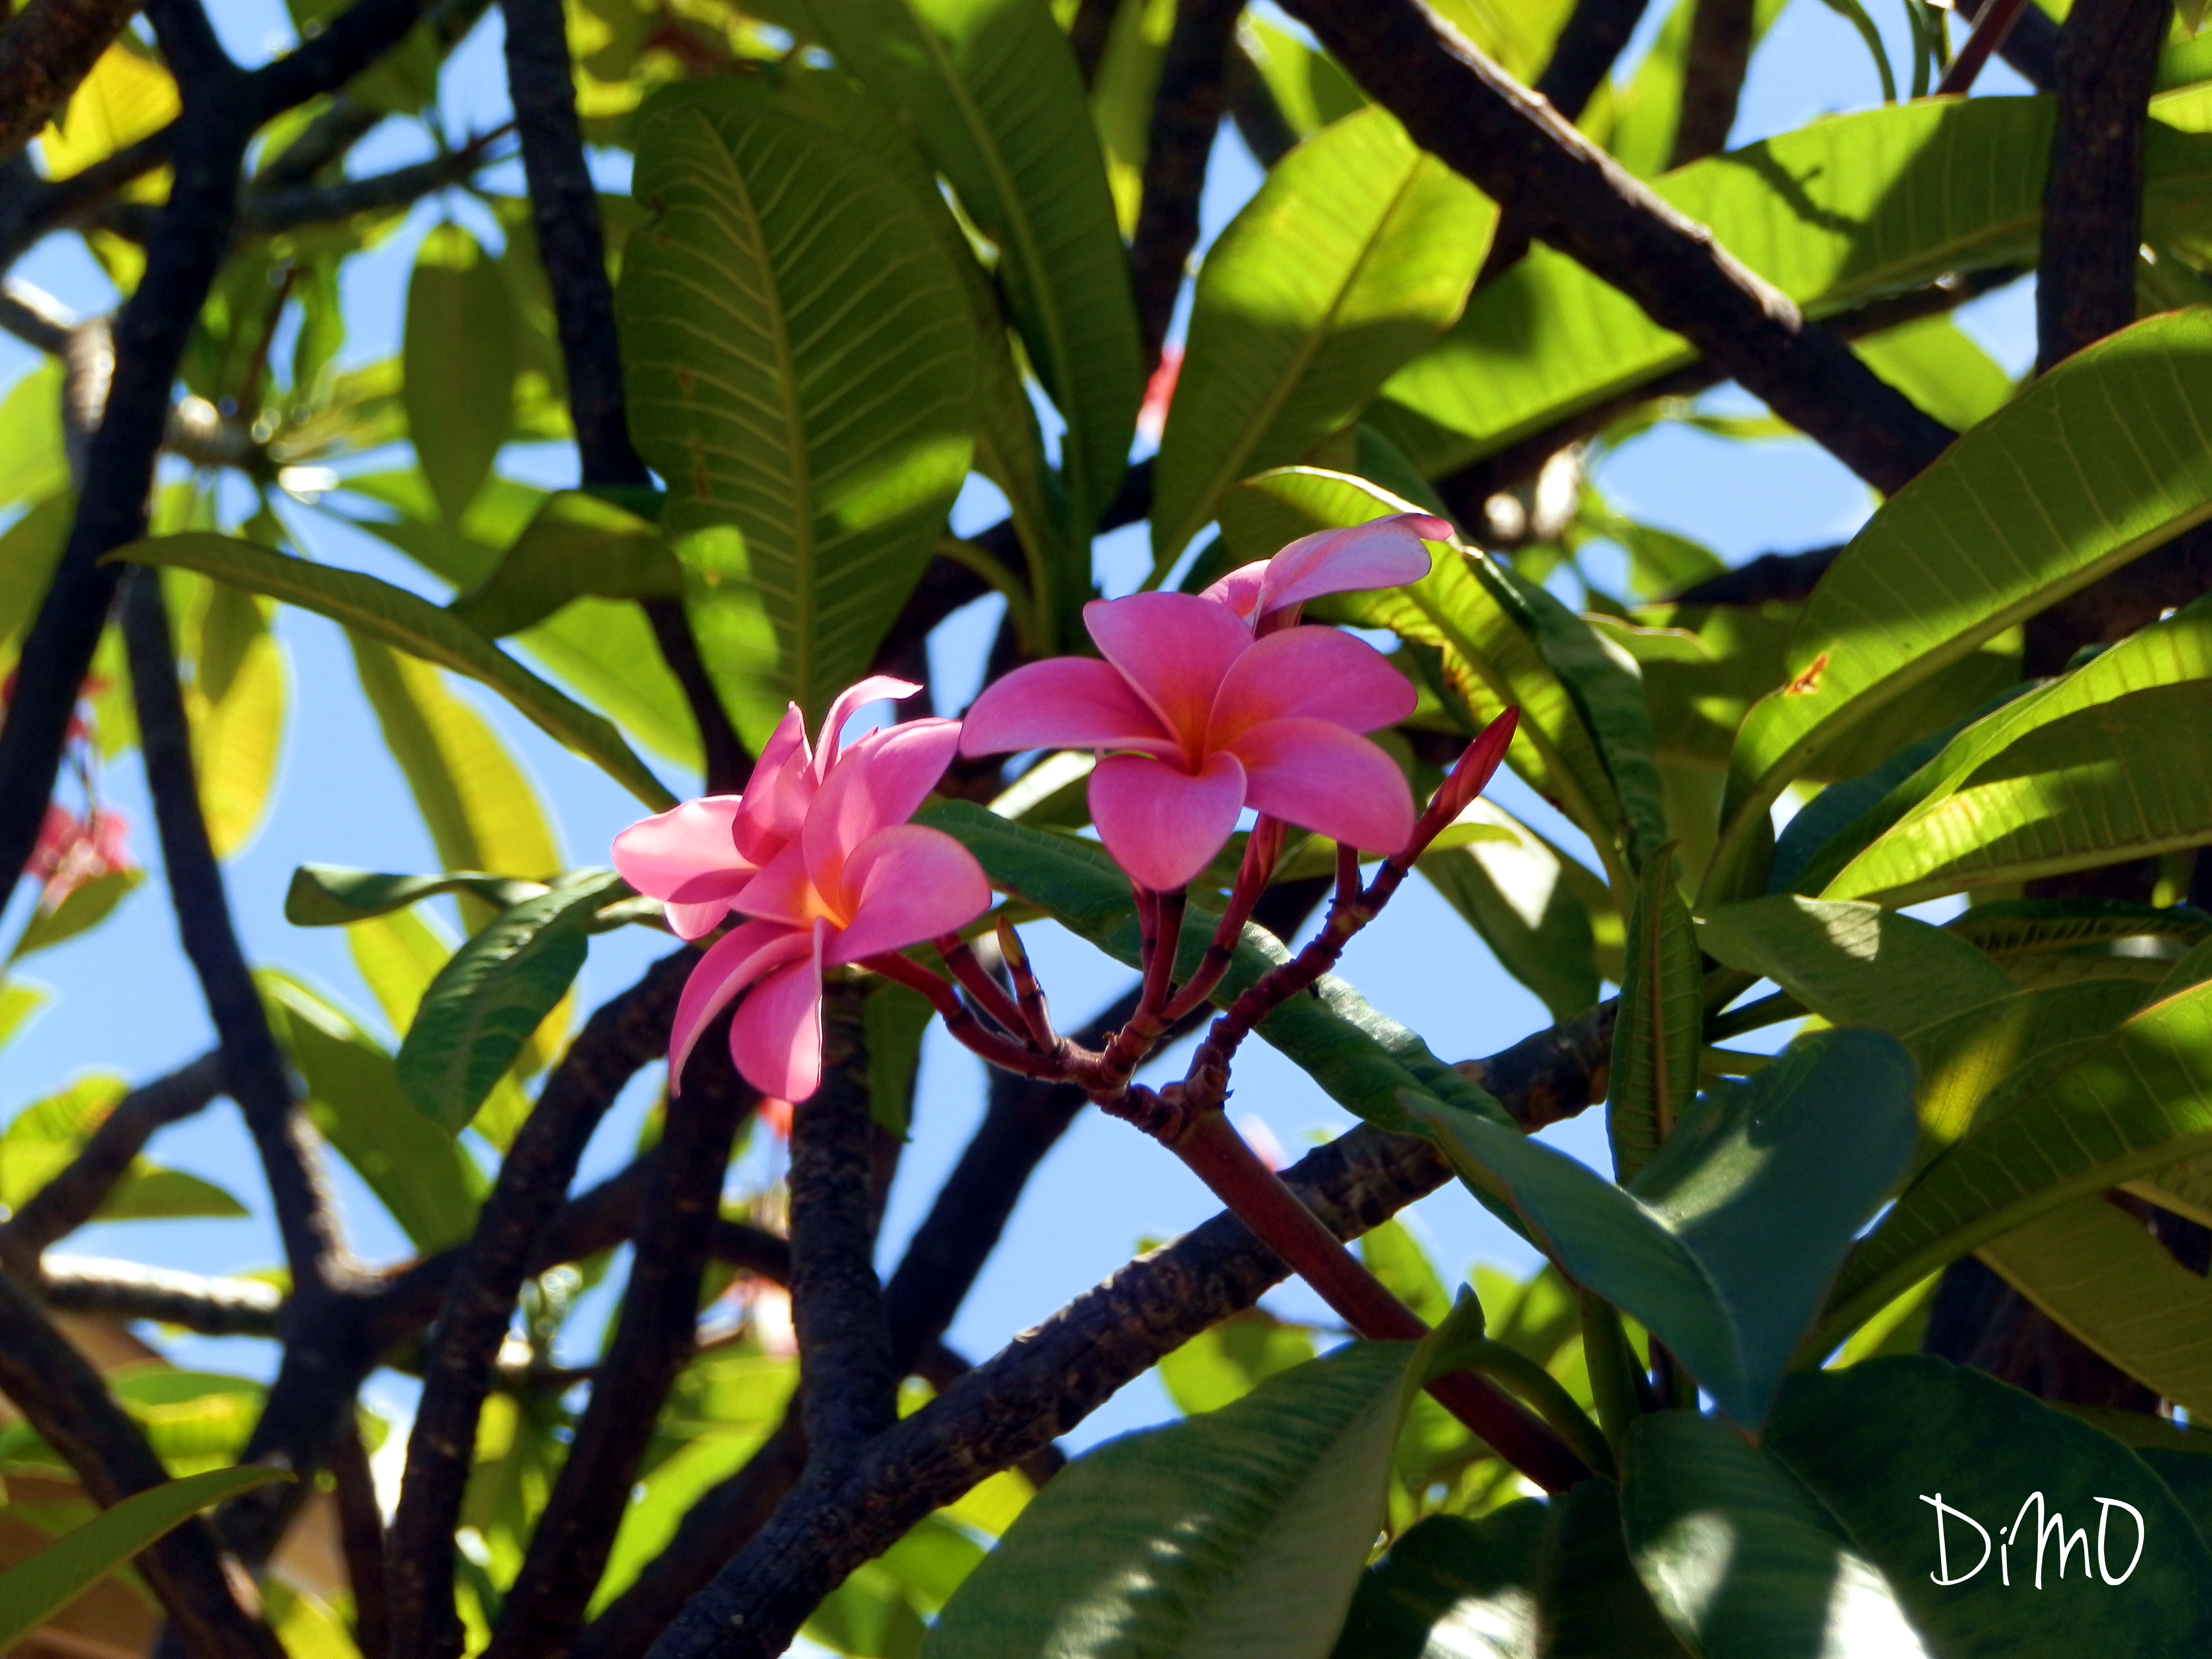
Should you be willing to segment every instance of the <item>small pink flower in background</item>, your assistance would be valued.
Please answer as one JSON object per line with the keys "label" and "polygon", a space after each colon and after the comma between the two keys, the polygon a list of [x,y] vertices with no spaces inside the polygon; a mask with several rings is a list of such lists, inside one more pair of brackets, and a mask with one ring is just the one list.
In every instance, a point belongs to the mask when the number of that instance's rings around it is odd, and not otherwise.
{"label": "small pink flower in background", "polygon": [[744,992],[732,1028],[731,1052],[740,1073],[763,1093],[796,1103],[812,1096],[820,1081],[823,971],[956,931],[989,906],[989,886],[973,855],[943,832],[907,823],[954,756],[960,728],[951,720],[923,720],[877,732],[840,747],[837,730],[851,710],[897,686],[902,696],[919,688],[880,679],[865,682],[838,699],[813,755],[788,717],[744,795],[692,803],[627,830],[616,843],[617,868],[640,890],[689,907],[684,925],[704,933],[731,911],[750,917],[710,948],[688,981],[671,1033],[671,1091],[678,1091],[684,1064],[708,1023]]}
{"label": "small pink flower in background", "polygon": [[120,813],[95,808],[88,821],[80,819],[58,803],[51,803],[26,871],[45,885],[40,906],[50,914],[79,888],[107,874],[135,868],[127,848],[127,821]]}
{"label": "small pink flower in background", "polygon": [[1176,386],[1183,356],[1182,346],[1170,343],[1163,348],[1159,363],[1148,381],[1137,419],[1138,431],[1155,444],[1162,437]]}
{"label": "small pink flower in background", "polygon": [[1413,688],[1377,651],[1350,635],[1322,627],[1281,627],[1255,640],[1252,620],[1322,593],[1419,580],[1430,566],[1416,528],[1438,522],[1405,514],[1353,530],[1301,539],[1268,562],[1245,567],[1203,595],[1144,593],[1085,606],[1085,623],[1105,659],[1060,658],[1021,667],[985,691],[965,718],[960,747],[969,755],[1042,747],[1091,748],[1107,752],[1091,775],[1088,793],[1094,823],[1114,860],[1140,884],[1162,891],[1184,887],[1223,848],[1245,806],[1365,850],[1395,851],[1413,832],[1412,793],[1397,766],[1362,733],[1402,720],[1415,707]]}
{"label": "small pink flower in background", "polygon": [[902,700],[922,690],[914,683],[878,675],[858,684],[837,697],[825,718],[816,748],[809,750],[800,710],[793,704],[768,742],[743,794],[700,798],[631,826],[616,837],[612,854],[618,872],[640,893],[665,902],[672,930],[690,941],[711,933],[730,915],[736,895],[798,834],[811,800],[839,756],[842,728],[855,711],[873,700]]}
{"label": "small pink flower in background", "polygon": [[1455,533],[1448,523],[1425,514],[1405,514],[1382,518],[1348,529],[1317,532],[1291,543],[1271,558],[1241,566],[1206,589],[1204,595],[1226,605],[1261,632],[1272,617],[1282,626],[1296,623],[1296,609],[1307,600],[1333,592],[1364,591],[1402,586],[1422,580],[1431,570],[1431,557],[1424,540],[1447,541]]}

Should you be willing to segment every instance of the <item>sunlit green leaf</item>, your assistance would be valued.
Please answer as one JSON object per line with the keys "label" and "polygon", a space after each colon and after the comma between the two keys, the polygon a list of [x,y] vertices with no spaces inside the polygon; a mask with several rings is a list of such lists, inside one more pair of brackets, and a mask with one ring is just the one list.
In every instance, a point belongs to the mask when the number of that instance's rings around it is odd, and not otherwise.
{"label": "sunlit green leaf", "polygon": [[682,597],[681,569],[654,526],[623,507],[579,490],[555,492],[488,577],[447,607],[454,615],[490,639],[514,634],[548,617],[579,597],[673,600]]}
{"label": "sunlit green leaf", "polygon": [[1658,848],[1643,866],[1629,923],[1609,1071],[1607,1127],[1618,1179],[1627,1184],[1645,1169],[1691,1108],[1696,1096],[1704,1024],[1703,972],[1698,941],[1679,888],[1672,844]]}
{"label": "sunlit green leaf", "polygon": [[408,286],[401,392],[416,454],[445,520],[457,523],[488,474],[511,425],[515,377],[515,328],[507,282],[469,230],[449,222],[433,228],[421,245]]}

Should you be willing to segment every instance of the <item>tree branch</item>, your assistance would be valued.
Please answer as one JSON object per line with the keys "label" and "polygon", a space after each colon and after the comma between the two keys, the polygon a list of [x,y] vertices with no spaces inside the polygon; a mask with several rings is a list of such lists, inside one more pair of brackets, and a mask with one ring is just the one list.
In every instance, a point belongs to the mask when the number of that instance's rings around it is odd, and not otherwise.
{"label": "tree branch", "polygon": [[258,1280],[209,1278],[125,1261],[76,1256],[48,1256],[42,1261],[33,1285],[43,1303],[59,1312],[131,1321],[143,1320],[176,1326],[202,1335],[276,1337],[283,1325],[284,1297],[276,1286]]}
{"label": "tree branch", "polygon": [[1403,120],[1413,137],[1499,201],[1524,213],[1531,231],[1635,300],[1656,323],[1686,337],[1714,364],[1876,487],[1894,491],[1942,452],[1954,434],[1874,374],[1829,332],[1806,321],[1790,300],[1715,244],[1710,232],[1681,216],[1413,0],[1287,0],[1286,9],[1313,29],[1367,92]]}
{"label": "tree branch", "polygon": [[268,234],[348,217],[358,213],[403,208],[433,192],[468,181],[479,171],[507,158],[489,152],[511,127],[503,126],[474,137],[459,149],[426,161],[365,178],[329,184],[249,188],[240,200],[240,222],[245,229]]}
{"label": "tree branch", "polygon": [[491,1659],[534,1659],[568,1649],[604,1570],[624,1510],[607,1495],[628,1489],[654,1430],[662,1402],[694,1349],[701,1279],[713,1245],[730,1224],[719,1219],[720,1200],[737,1128],[758,1098],[738,1078],[729,1059],[726,1018],[706,1033],[680,1103],[672,1103],[637,1206],[634,1257],[616,1332],[594,1371],[588,1405],[575,1431],[556,1485],[532,1534],[526,1559],[506,1595],[504,1612],[488,1652]]}
{"label": "tree branch", "polygon": [[473,1455],[478,1419],[520,1285],[548,1221],[558,1212],[591,1132],[631,1075],[664,1051],[677,998],[699,953],[688,947],[659,960],[639,982],[597,1010],[554,1071],[507,1152],[471,1237],[454,1264],[426,1360],[424,1385],[410,1437],[402,1494],[391,1532],[387,1563],[393,1659],[436,1659],[457,1648],[459,1635],[453,1599],[453,1538]]}
{"label": "tree branch", "polygon": [[204,1108],[224,1090],[224,1066],[220,1054],[211,1053],[128,1093],[94,1130],[76,1157],[0,1226],[0,1264],[25,1279],[34,1277],[41,1254],[58,1240],[89,1222],[156,1131]]}
{"label": "tree branch", "polygon": [[[0,1389],[72,1469],[94,1500],[105,1508],[170,1479],[138,1427],[108,1394],[99,1375],[54,1328],[12,1274],[0,1270]],[[151,1547],[137,1559],[188,1652],[198,1659],[283,1659],[283,1651],[265,1626],[239,1604],[207,1523],[195,1517]]]}
{"label": "tree branch", "polygon": [[[2057,81],[2059,25],[2037,5],[2007,0],[1959,0],[1958,11],[1979,31],[1984,15],[1992,7],[2011,4],[2014,19],[1995,46],[1996,53],[2038,92],[2053,91]],[[1938,92],[1960,92],[1961,82],[1970,84],[1985,59],[1971,34],[1946,74]]]}
{"label": "tree branch", "polygon": [[[619,342],[594,185],[585,161],[562,0],[501,0],[510,98],[515,111],[540,258],[550,286],[567,375],[568,397],[584,486],[648,487],[652,476],[632,444],[627,427]],[[700,733],[708,793],[734,793],[750,772],[750,761],[704,667],[687,617],[679,604],[662,601],[644,605],[664,658],[684,693]]]}
{"label": "tree branch", "polygon": [[1241,0],[1178,0],[1149,123],[1139,210],[1130,254],[1132,280],[1147,368],[1158,364],[1199,228],[1199,206],[1212,145],[1223,110],[1223,78]]}
{"label": "tree branch", "polygon": [[1069,42],[1086,88],[1092,86],[1109,40],[1121,0],[1079,0],[1067,32]]}
{"label": "tree branch", "polygon": [[1691,33],[1685,82],[1669,167],[1680,167],[1723,150],[1734,123],[1753,41],[1754,0],[1697,0]]}
{"label": "tree branch", "polygon": [[341,1438],[331,1462],[342,1554],[353,1600],[355,1644],[362,1659],[386,1659],[390,1649],[385,1588],[383,1521],[368,1454],[356,1427]]}
{"label": "tree branch", "polygon": [[51,120],[59,119],[71,95],[94,64],[125,27],[137,7],[135,0],[33,0],[0,30],[0,161],[15,155]]}

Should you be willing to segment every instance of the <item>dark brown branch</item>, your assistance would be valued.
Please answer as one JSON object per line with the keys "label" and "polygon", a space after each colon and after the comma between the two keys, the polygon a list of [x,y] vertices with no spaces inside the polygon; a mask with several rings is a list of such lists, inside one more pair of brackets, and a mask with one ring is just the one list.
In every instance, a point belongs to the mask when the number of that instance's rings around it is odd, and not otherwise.
{"label": "dark brown branch", "polygon": [[1414,139],[1501,202],[1525,215],[1532,234],[1565,252],[1636,301],[1656,323],[1686,337],[1712,363],[1882,491],[1895,490],[1941,453],[1954,434],[1877,377],[1830,332],[1805,320],[1790,300],[1716,245],[1709,231],[1680,215],[1413,0],[1289,0],[1286,9],[1313,29],[1366,91],[1404,121]]}
{"label": "dark brown branch", "polygon": [[386,1659],[390,1647],[386,1602],[383,1522],[367,1451],[356,1429],[340,1438],[331,1463],[341,1547],[353,1600],[355,1644],[363,1659]]}
{"label": "dark brown branch", "polygon": [[1963,94],[1970,89],[1994,50],[2039,90],[2048,92],[2055,86],[2057,71],[2057,25],[2038,7],[2023,0],[1962,0],[1960,9],[1973,24],[1972,32],[1948,67],[1936,88],[1938,94]]}
{"label": "dark brown branch", "polygon": [[[507,72],[541,260],[551,290],[568,380],[568,395],[585,486],[650,487],[651,475],[632,443],[627,427],[619,343],[596,191],[585,161],[562,0],[501,0]],[[750,762],[704,668],[682,606],[658,601],[645,606],[665,660],[684,690],[701,736],[708,793],[735,792],[750,772]]]}
{"label": "dark brown branch", "polygon": [[1255,62],[1241,40],[1233,41],[1224,66],[1224,93],[1227,113],[1246,147],[1263,168],[1271,168],[1299,142],[1299,134],[1291,127]]}
{"label": "dark brown branch", "polygon": [[471,1461],[480,1413],[518,1292],[546,1224],[559,1209],[590,1134],[629,1078],[664,1050],[676,1000],[698,953],[687,948],[659,960],[639,982],[596,1011],[554,1071],[507,1152],[471,1237],[455,1263],[426,1360],[424,1386],[410,1437],[401,1498],[391,1533],[387,1566],[393,1659],[438,1659],[456,1648],[460,1638],[453,1600],[453,1537]]}
{"label": "dark brown branch", "polygon": [[[13,1275],[0,1270],[0,1389],[71,1468],[95,1502],[105,1507],[170,1480],[138,1427],[111,1397],[98,1374],[53,1327]],[[240,1604],[206,1522],[190,1520],[137,1559],[186,1651],[197,1659],[283,1659],[282,1650],[265,1626]]]}
{"label": "dark brown branch", "polygon": [[124,30],[137,7],[135,0],[33,0],[0,30],[0,160],[15,155],[50,120],[58,120],[74,91],[105,51]]}
{"label": "dark brown branch", "polygon": [[1199,207],[1211,152],[1223,111],[1223,77],[1241,0],[1178,0],[1173,28],[1164,56],[1148,131],[1139,214],[1130,254],[1131,275],[1147,368],[1158,363],[1199,229]]}
{"label": "dark brown branch", "polygon": [[[17,693],[0,728],[0,882],[11,886],[28,859],[53,786],[77,696],[114,596],[120,572],[100,562],[106,554],[145,532],[145,510],[178,367],[233,234],[240,170],[247,144],[262,121],[349,77],[398,40],[420,12],[419,0],[362,0],[301,49],[246,76],[218,66],[209,79],[186,74],[181,86],[185,111],[171,148],[175,181],[160,212],[144,273],[115,321],[116,374],[103,418],[89,445],[76,520],[19,658]],[[165,4],[156,17],[179,10]]]}
{"label": "dark brown branch", "polygon": [[57,1311],[131,1321],[143,1320],[172,1325],[204,1335],[275,1337],[282,1328],[284,1301],[276,1286],[252,1279],[213,1279],[129,1262],[72,1256],[46,1257],[34,1286],[42,1302]]}
{"label": "dark brown branch", "polygon": [[53,1243],[89,1222],[156,1131],[206,1107],[224,1088],[222,1060],[212,1052],[127,1094],[97,1127],[71,1162],[0,1226],[0,1264],[27,1279],[35,1273],[40,1255]]}
{"label": "dark brown branch", "polygon": [[1668,166],[1680,167],[1723,150],[1734,123],[1753,41],[1754,0],[1697,0],[1692,22],[1679,118]]}
{"label": "dark brown branch", "polygon": [[830,986],[823,1006],[823,1072],[820,1089],[793,1114],[790,1173],[790,1289],[805,1394],[804,1423],[811,1449],[810,1467],[842,1467],[896,1418],[899,1369],[894,1364],[881,1285],[872,1264],[875,1224],[875,1173],[860,995],[854,986]]}
{"label": "dark brown branch", "polygon": [[2135,321],[2136,272],[2141,256],[2142,147],[2147,107],[2172,7],[2159,0],[2079,0],[2061,31],[2057,56],[2057,118],[2044,202],[2037,289],[2038,373]]}
{"label": "dark brown branch", "polygon": [[1068,32],[1068,41],[1086,88],[1092,86],[1108,46],[1121,0],[1079,0]]}
{"label": "dark brown branch", "polygon": [[721,1191],[737,1128],[758,1097],[739,1079],[729,1059],[726,1019],[705,1036],[680,1101],[671,1103],[661,1141],[648,1168],[634,1231],[635,1255],[615,1334],[595,1370],[589,1400],[547,1505],[540,1516],[489,1649],[493,1659],[528,1659],[567,1650],[605,1568],[624,1508],[608,1496],[628,1489],[653,1431],[662,1401],[693,1352],[702,1276],[719,1231],[735,1225],[719,1220]]}
{"label": "dark brown branch", "polygon": [[1678,605],[1753,606],[1769,602],[1802,603],[1843,550],[1844,544],[1833,544],[1792,553],[1769,552],[1715,575],[1674,596],[1672,602]]}
{"label": "dark brown branch", "polygon": [[450,153],[370,177],[325,185],[300,185],[275,189],[257,186],[244,192],[240,205],[241,226],[249,231],[269,233],[345,218],[359,213],[400,209],[441,190],[467,182],[475,173],[507,158],[490,152],[507,129],[502,128],[479,135]]}
{"label": "dark brown branch", "polygon": [[40,238],[54,231],[82,224],[111,202],[125,185],[167,163],[177,126],[175,122],[58,181],[41,179],[23,157],[5,164],[4,182],[0,182],[0,267],[11,265]]}

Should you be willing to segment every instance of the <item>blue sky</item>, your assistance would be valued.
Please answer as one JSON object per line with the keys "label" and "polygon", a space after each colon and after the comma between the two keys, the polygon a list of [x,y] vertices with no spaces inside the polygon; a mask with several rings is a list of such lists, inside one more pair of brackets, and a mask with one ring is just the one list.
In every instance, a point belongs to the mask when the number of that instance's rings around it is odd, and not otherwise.
{"label": "blue sky", "polygon": [[[287,611],[279,624],[290,668],[290,720],[278,793],[262,830],[228,869],[234,906],[252,958],[305,975],[365,1014],[373,1007],[336,933],[294,929],[280,914],[289,875],[304,861],[405,871],[434,867],[430,845],[361,695],[340,633],[320,620]],[[957,1346],[981,1357],[1113,1271],[1140,1243],[1182,1232],[1217,1206],[1172,1158],[1127,1127],[1088,1113],[1040,1172],[951,1334]],[[98,933],[37,958],[28,973],[54,1000],[0,1057],[0,1116],[94,1068],[140,1079],[190,1059],[211,1040],[198,992],[178,951],[163,890],[150,881]],[[1617,508],[1699,539],[1729,560],[1835,540],[1862,522],[1871,503],[1863,485],[1808,442],[1732,445],[1670,425],[1610,455],[1597,481]],[[1353,945],[1341,969],[1376,1006],[1422,1033],[1448,1059],[1488,1053],[1547,1023],[1539,1002],[1497,969],[1474,935],[1418,882]],[[1739,143],[1879,100],[1874,68],[1850,25],[1814,0],[1795,0],[1754,60],[1734,138]],[[926,1054],[915,1133],[890,1205],[882,1261],[889,1267],[976,1122],[982,1097],[980,1062],[935,1037]],[[506,734],[551,810],[570,864],[603,864],[611,836],[637,814],[627,795],[491,700],[459,687]],[[210,1273],[253,1269],[278,1260],[271,1229],[259,1220],[98,1226],[67,1247]],[[349,274],[349,361],[372,361],[397,349],[407,271],[421,234],[449,210],[482,229],[489,222],[471,204],[429,202]],[[1292,1067],[1255,1043],[1240,1061],[1232,1115],[1261,1120],[1291,1152],[1349,1121]],[[1525,1271],[1533,1255],[1464,1194],[1448,1189],[1411,1212],[1413,1225],[1447,1272],[1481,1261]],[[249,1146],[227,1106],[163,1133],[153,1156],[220,1182],[258,1206],[261,1186]],[[443,118],[456,138],[506,117],[495,11],[447,69]],[[1047,927],[1031,945],[1057,1008],[1072,1021],[1120,992],[1125,974]],[[2033,356],[2033,289],[2027,283],[1974,303],[1960,320],[2012,373]],[[301,509],[290,516],[316,556],[434,592],[421,573],[369,539]],[[55,238],[17,271],[83,313],[112,303],[104,280],[75,245]],[[632,929],[596,940],[581,985],[587,1006],[626,985],[667,942]],[[255,62],[290,39],[280,0],[229,0],[213,9],[234,52]],[[1258,170],[1232,135],[1215,154],[1201,217],[1209,241],[1258,183]],[[632,1089],[595,1139],[586,1162],[586,1182],[625,1162],[658,1073]],[[341,1165],[337,1172],[354,1248],[372,1261],[404,1254],[398,1235]],[[1077,1445],[1169,1414],[1166,1399],[1149,1381],[1130,1388],[1071,1437]],[[973,673],[996,618],[980,605],[941,631],[935,654],[951,680]],[[175,1348],[186,1364],[266,1375],[272,1364],[266,1344],[193,1339]],[[133,820],[139,857],[156,860],[135,758],[106,779],[107,795]],[[357,170],[376,172],[428,153],[427,136],[392,124],[360,153]],[[544,447],[511,449],[502,467],[548,486],[573,481],[573,458]],[[1131,587],[1146,558],[1137,530],[1101,544],[1109,590]],[[1502,804],[1571,843],[1574,835],[1510,780],[1496,790]],[[1595,1114],[1550,1133],[1565,1149],[1602,1161],[1602,1125]],[[37,361],[27,349],[0,337],[0,387]],[[1274,1299],[1283,1312],[1318,1317],[1318,1304],[1294,1287]],[[374,1390],[380,1404],[404,1411],[410,1389],[387,1376]],[[1901,8],[1876,4],[1896,57],[1904,41]],[[992,516],[987,489],[963,502],[963,529]],[[1996,64],[1979,90],[2023,89]],[[26,888],[6,912],[11,936],[33,896]],[[518,167],[493,173],[495,188],[519,190]],[[1752,408],[1741,395],[1722,392],[1715,407]],[[1630,57],[1649,39],[1662,9],[1656,7]]]}

